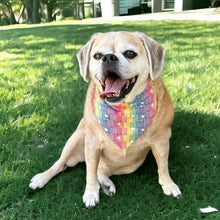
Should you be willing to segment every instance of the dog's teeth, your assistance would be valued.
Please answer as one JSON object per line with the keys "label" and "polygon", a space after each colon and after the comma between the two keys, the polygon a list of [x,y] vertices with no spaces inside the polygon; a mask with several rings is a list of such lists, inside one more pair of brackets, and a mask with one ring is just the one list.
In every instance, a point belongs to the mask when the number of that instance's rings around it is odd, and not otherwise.
{"label": "dog's teeth", "polygon": [[126,83],[126,88],[127,90],[130,84],[130,81],[128,80]]}
{"label": "dog's teeth", "polygon": [[114,93],[106,95],[108,98],[113,97],[119,97],[120,95],[121,90],[120,90],[116,93]]}
{"label": "dog's teeth", "polygon": [[113,93],[112,96],[115,97],[119,97],[120,95],[120,89],[117,93]]}

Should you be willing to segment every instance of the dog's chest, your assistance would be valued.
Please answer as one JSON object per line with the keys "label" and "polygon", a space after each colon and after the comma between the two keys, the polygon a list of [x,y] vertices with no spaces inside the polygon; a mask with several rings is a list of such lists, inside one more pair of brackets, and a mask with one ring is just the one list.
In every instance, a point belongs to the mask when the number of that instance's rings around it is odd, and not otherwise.
{"label": "dog's chest", "polygon": [[143,92],[136,97],[134,101],[130,102],[125,102],[119,105],[109,105],[106,101],[101,99],[96,88],[94,95],[94,99],[93,101],[95,113],[100,124],[106,133],[117,146],[124,150],[126,150],[143,132],[149,125],[153,119],[156,113],[156,95],[153,86],[152,82],[150,81]]}

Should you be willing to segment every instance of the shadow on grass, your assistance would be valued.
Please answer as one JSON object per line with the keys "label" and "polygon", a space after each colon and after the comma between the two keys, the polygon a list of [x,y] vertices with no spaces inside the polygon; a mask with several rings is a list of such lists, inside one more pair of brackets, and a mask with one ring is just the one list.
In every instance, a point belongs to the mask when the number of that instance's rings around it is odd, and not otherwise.
{"label": "shadow on grass", "polygon": [[[183,111],[179,111],[175,113],[175,118],[172,127],[172,136],[170,140],[170,152],[169,161],[171,173],[174,172],[175,178],[180,179],[179,185],[188,183],[189,185],[195,175],[195,183],[196,181],[196,177],[202,175],[208,175],[204,179],[209,178],[210,174],[213,178],[214,176],[213,182],[214,184],[217,177],[217,167],[219,164],[219,160],[218,156],[220,153],[219,145],[220,141],[220,137],[219,133],[220,129],[220,118],[213,115],[202,114],[198,113],[192,113]],[[146,173],[149,167],[148,164],[153,165],[153,169],[157,168],[156,167],[156,163],[151,153],[149,156],[149,160],[147,159],[139,172],[142,173]],[[188,175],[188,179],[186,178]]]}

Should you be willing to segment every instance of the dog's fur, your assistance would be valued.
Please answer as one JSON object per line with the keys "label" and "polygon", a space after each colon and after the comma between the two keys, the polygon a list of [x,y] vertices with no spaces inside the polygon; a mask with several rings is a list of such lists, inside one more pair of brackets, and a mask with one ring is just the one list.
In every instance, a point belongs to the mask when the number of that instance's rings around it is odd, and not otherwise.
{"label": "dog's fur", "polygon": [[[32,178],[30,185],[31,189],[41,188],[54,176],[68,167],[75,166],[78,162],[85,161],[87,169],[86,186],[85,192],[82,199],[87,207],[94,207],[99,201],[99,189],[101,185],[105,193],[110,196],[114,195],[116,191],[115,186],[108,176],[116,174],[124,174],[133,172],[143,163],[149,150],[151,149],[156,160],[158,168],[159,181],[165,194],[177,197],[181,195],[179,188],[170,177],[168,169],[169,139],[171,135],[171,126],[174,115],[173,105],[170,97],[160,77],[163,69],[165,51],[163,47],[153,39],[142,33],[137,32],[133,33],[129,32],[110,32],[108,33],[100,33],[93,35],[88,43],[79,51],[77,56],[79,63],[81,76],[87,81],[89,76],[92,80],[88,89],[85,105],[84,114],[76,130],[67,142],[58,161],[49,169],[42,173],[38,174]],[[100,125],[94,112],[93,101],[93,96],[96,86],[101,93],[103,89],[101,82],[105,80],[107,67],[103,67],[103,61],[101,57],[107,54],[113,54],[118,59],[115,69],[117,69],[117,75],[122,79],[129,79],[138,76],[133,88],[126,96],[111,103],[111,99],[107,100],[109,104],[118,104],[122,102],[130,102],[139,94],[144,90],[149,80],[152,80],[156,91],[157,107],[155,116],[152,122],[139,137],[126,151],[122,150],[116,145],[112,141],[104,131]],[[124,55],[125,51],[135,51],[136,57],[129,59]],[[94,58],[97,53],[98,57]]]}

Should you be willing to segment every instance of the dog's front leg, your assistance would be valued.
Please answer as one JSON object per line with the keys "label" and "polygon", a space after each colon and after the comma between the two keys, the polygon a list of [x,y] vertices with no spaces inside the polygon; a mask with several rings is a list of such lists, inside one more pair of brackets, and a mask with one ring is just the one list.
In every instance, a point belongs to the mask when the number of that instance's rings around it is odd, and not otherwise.
{"label": "dog's front leg", "polygon": [[154,145],[154,147],[152,147],[152,151],[157,163],[158,169],[159,178],[159,182],[162,187],[164,194],[169,195],[173,195],[171,196],[177,197],[181,196],[181,192],[179,188],[173,181],[170,177],[168,168],[168,164],[169,146],[169,140],[166,142],[161,142]]}
{"label": "dog's front leg", "polygon": [[99,147],[97,142],[93,139],[95,139],[93,135],[93,138],[86,138],[85,149],[86,168],[87,170],[86,183],[86,187],[85,192],[83,196],[83,201],[85,204],[87,208],[92,208],[96,206],[99,202],[99,192],[100,186],[98,181],[97,170],[100,158],[101,150],[97,148]]}

